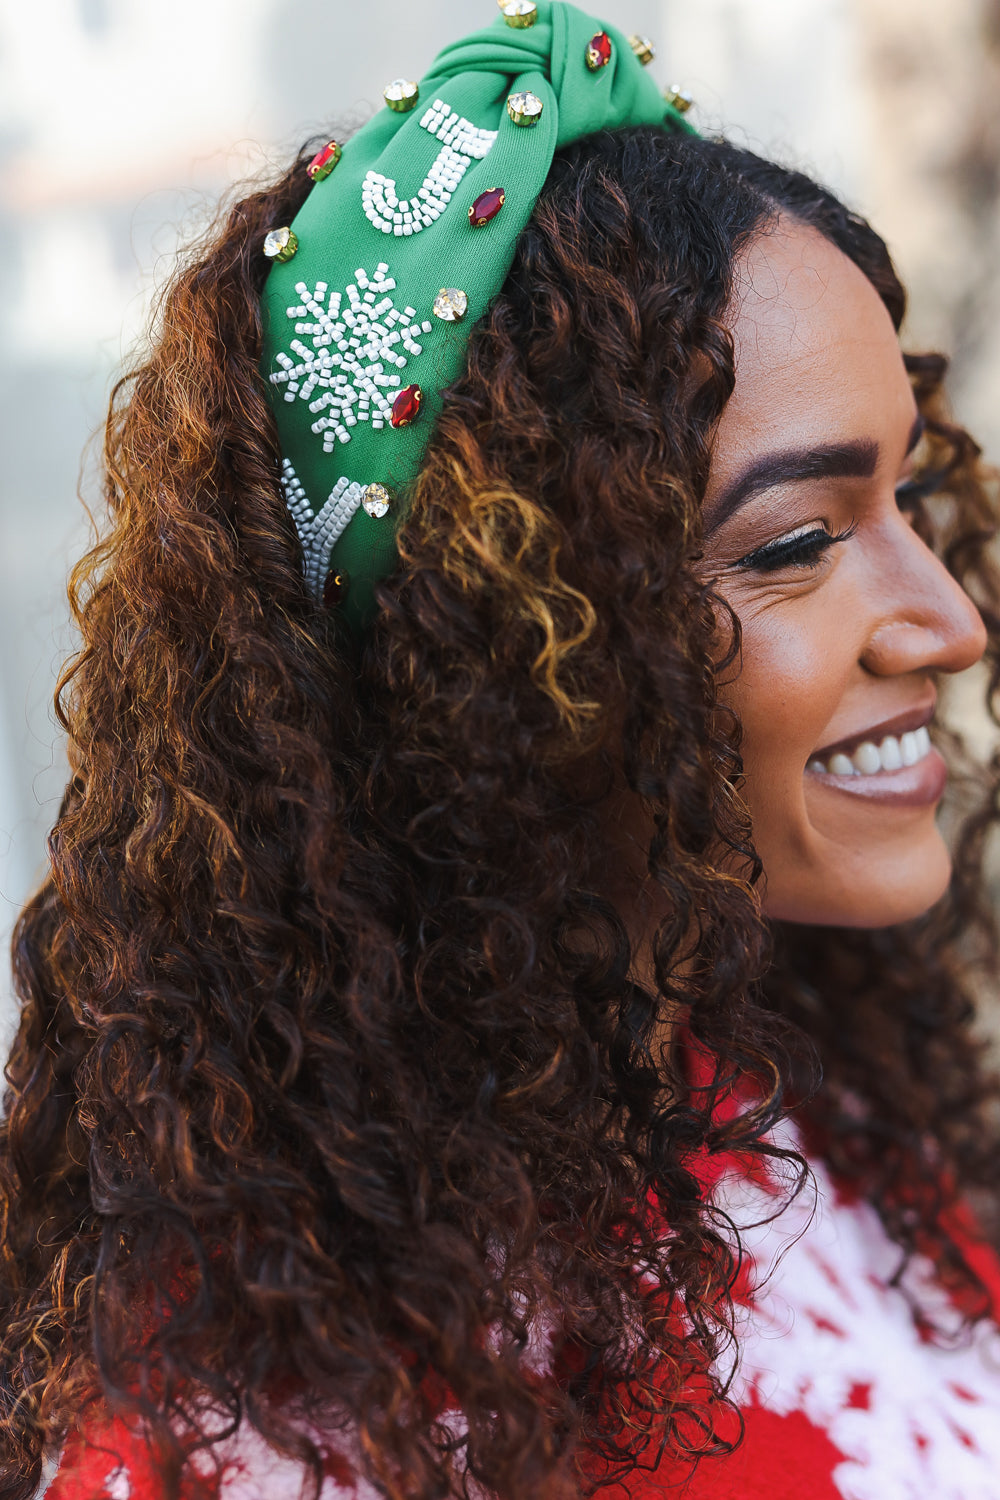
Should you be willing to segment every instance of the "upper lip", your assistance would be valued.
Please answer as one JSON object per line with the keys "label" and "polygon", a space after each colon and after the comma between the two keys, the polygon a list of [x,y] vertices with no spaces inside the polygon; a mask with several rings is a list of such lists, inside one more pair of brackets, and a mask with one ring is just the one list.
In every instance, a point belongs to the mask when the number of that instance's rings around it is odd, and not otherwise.
{"label": "upper lip", "polygon": [[936,701],[936,696],[892,717],[847,735],[836,741],[813,751],[813,758],[826,759],[838,752],[850,754],[863,742],[870,741],[877,744],[887,736],[899,736],[926,726],[933,717]]}

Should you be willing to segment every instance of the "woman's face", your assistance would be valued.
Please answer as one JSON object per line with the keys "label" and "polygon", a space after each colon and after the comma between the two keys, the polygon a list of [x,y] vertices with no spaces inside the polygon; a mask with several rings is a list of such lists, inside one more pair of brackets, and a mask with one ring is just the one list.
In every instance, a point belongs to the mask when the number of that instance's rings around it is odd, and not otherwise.
{"label": "woman's face", "polygon": [[878,927],[913,917],[931,905],[946,889],[951,864],[934,819],[945,781],[945,764],[926,736],[934,711],[937,673],[962,671],[982,655],[985,628],[973,604],[915,533],[894,497],[920,430],[915,402],[889,315],[864,273],[815,231],[783,222],[746,254],[734,299],[737,382],[718,429],[705,505],[706,569],[742,623],[742,658],[727,675],[720,694],[742,720],[747,799],[765,872],[764,908],[774,918],[812,923]]}

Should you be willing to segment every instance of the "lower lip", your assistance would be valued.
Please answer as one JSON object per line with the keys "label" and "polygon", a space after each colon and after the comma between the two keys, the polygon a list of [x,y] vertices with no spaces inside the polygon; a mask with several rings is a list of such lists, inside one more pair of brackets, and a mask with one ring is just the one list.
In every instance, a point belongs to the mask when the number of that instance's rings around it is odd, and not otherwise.
{"label": "lower lip", "polygon": [[867,801],[900,807],[925,807],[935,805],[942,797],[947,781],[947,766],[939,752],[933,747],[920,761],[911,766],[892,771],[883,771],[870,775],[837,775],[821,772],[806,772],[806,779],[810,785],[860,798]]}

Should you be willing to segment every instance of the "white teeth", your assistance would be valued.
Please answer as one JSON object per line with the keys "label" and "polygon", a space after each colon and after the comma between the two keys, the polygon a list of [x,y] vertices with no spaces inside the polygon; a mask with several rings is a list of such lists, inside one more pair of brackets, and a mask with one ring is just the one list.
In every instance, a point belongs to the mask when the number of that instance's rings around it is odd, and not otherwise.
{"label": "white teeth", "polygon": [[888,735],[877,745],[872,741],[863,741],[850,756],[842,752],[835,752],[826,763],[815,757],[809,761],[807,768],[812,773],[824,773],[837,776],[874,775],[881,771],[893,771],[916,764],[931,750],[931,739],[926,726],[913,731],[905,732],[899,737]]}
{"label": "white teeth", "polygon": [[903,764],[899,740],[892,736],[886,736],[879,745],[879,753],[882,770],[896,770],[901,768]]}
{"label": "white teeth", "polygon": [[851,758],[856,769],[862,774],[873,774],[882,769],[880,754],[876,745],[869,741],[864,741],[857,748]]}

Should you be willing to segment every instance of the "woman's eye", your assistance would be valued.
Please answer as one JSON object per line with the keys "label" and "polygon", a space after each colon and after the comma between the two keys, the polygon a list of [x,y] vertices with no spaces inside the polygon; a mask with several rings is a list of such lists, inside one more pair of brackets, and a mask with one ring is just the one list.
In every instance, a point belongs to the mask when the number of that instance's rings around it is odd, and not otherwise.
{"label": "woman's eye", "polygon": [[918,508],[921,502],[939,490],[951,471],[950,467],[925,471],[906,480],[897,485],[895,491],[896,502],[899,509],[904,511]]}
{"label": "woman's eye", "polygon": [[835,544],[847,540],[857,528],[853,524],[842,532],[832,533],[823,526],[809,526],[800,528],[748,553],[735,564],[736,568],[749,571],[772,572],[788,568],[817,568],[823,554]]}

